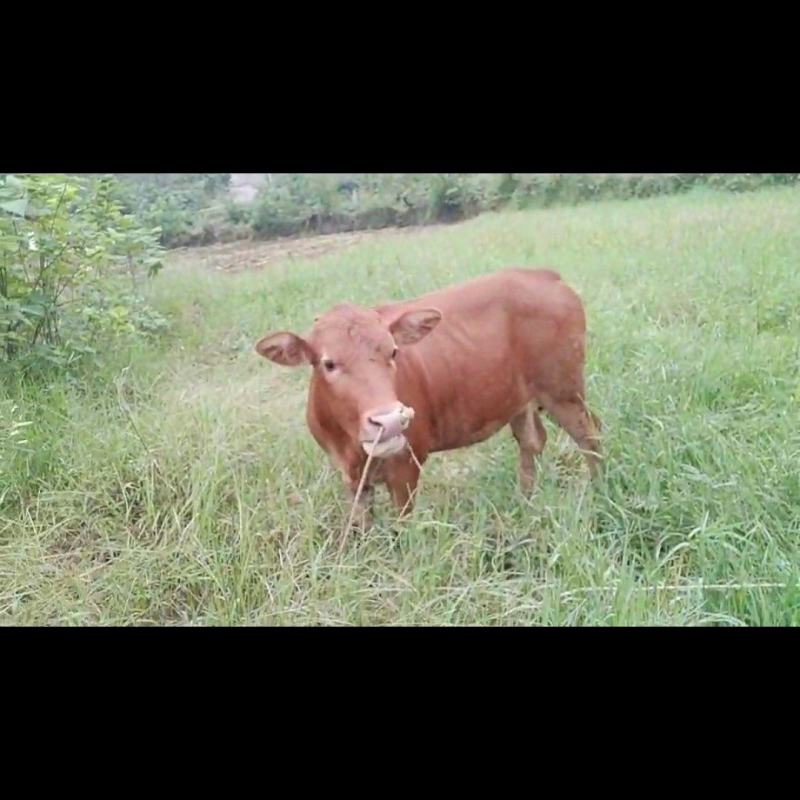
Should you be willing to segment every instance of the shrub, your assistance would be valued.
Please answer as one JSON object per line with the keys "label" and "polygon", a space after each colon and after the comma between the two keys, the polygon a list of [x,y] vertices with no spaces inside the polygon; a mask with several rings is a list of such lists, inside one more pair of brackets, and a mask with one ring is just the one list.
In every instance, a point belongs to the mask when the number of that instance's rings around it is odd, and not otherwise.
{"label": "shrub", "polygon": [[161,244],[168,247],[205,243],[214,239],[215,235],[204,227],[203,220],[204,212],[215,204],[220,196],[227,196],[230,174],[152,174],[148,175],[127,175],[115,186],[115,198],[126,212],[133,214],[145,228],[159,227],[160,231],[159,238]]}
{"label": "shrub", "polygon": [[477,174],[455,173],[419,174],[274,174],[260,192],[253,207],[237,206],[226,196],[230,175],[131,176],[126,192],[126,203],[146,227],[160,226],[162,244],[169,246],[189,245],[247,237],[251,233],[263,238],[309,233],[324,233],[452,221],[506,206],[522,208],[581,203],[599,199],[629,199],[684,192],[699,184],[726,191],[744,191],[771,185],[796,183],[799,174],[719,174],[687,173],[663,174]]}
{"label": "shrub", "polygon": [[140,291],[143,282],[157,274],[162,265],[162,249],[158,242],[159,228],[145,229],[131,214],[125,214],[115,198],[117,183],[111,176],[88,179],[59,175],[0,176],[0,363],[31,367],[66,366],[94,353],[99,338],[147,335],[162,329],[167,323],[143,302]]}

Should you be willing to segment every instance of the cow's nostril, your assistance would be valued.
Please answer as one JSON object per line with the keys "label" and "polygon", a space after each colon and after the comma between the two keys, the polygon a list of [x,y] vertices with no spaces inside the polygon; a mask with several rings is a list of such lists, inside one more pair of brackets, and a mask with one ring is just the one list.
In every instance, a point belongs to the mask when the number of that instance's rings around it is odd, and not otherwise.
{"label": "cow's nostril", "polygon": [[365,439],[371,439],[379,436],[385,440],[393,439],[400,435],[408,428],[410,420],[407,414],[407,408],[395,406],[382,409],[374,410],[370,413],[365,414],[363,435]]}

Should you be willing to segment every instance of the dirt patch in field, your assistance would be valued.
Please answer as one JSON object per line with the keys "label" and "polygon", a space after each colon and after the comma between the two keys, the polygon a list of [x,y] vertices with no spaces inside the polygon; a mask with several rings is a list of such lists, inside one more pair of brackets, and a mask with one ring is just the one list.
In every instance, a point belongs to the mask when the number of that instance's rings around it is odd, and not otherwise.
{"label": "dirt patch in field", "polygon": [[247,270],[257,270],[288,261],[313,259],[378,238],[389,238],[434,231],[439,225],[431,225],[329,234],[306,237],[294,237],[268,241],[243,240],[235,242],[198,247],[177,248],[169,253],[169,261],[175,265],[188,264],[227,273],[235,273]]}

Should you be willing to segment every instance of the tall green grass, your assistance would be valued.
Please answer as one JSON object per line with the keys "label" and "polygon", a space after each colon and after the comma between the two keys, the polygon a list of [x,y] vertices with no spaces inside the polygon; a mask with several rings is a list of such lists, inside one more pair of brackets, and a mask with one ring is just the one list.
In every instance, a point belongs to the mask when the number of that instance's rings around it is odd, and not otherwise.
{"label": "tall green grass", "polygon": [[[800,320],[800,189],[784,188],[737,196],[704,191],[673,197],[489,215],[453,226],[375,239],[313,261],[292,261],[263,271],[228,276],[193,263],[165,270],[154,287],[154,303],[174,320],[169,338],[131,353],[109,353],[105,368],[84,379],[4,386],[0,393],[0,617],[3,624],[670,625],[793,625],[800,622]],[[320,310],[345,299],[370,303],[407,296],[514,264],[554,266],[584,297],[589,317],[588,400],[604,422],[606,473],[594,486],[572,442],[551,424],[534,494],[526,498],[516,486],[516,447],[508,430],[476,447],[432,457],[425,469],[417,508],[411,519],[397,524],[385,493],[378,492],[378,525],[337,555],[337,538],[347,514],[340,482],[304,427],[306,373],[272,366],[253,353],[254,340],[275,327],[305,329]]]}

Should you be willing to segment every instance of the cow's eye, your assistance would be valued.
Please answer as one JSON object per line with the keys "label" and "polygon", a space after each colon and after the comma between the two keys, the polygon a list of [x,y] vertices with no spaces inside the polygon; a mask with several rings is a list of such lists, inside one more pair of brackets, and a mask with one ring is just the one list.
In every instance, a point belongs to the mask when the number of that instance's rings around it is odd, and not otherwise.
{"label": "cow's eye", "polygon": [[330,359],[324,359],[322,362],[323,366],[326,371],[331,372],[335,369],[336,366],[334,361]]}

